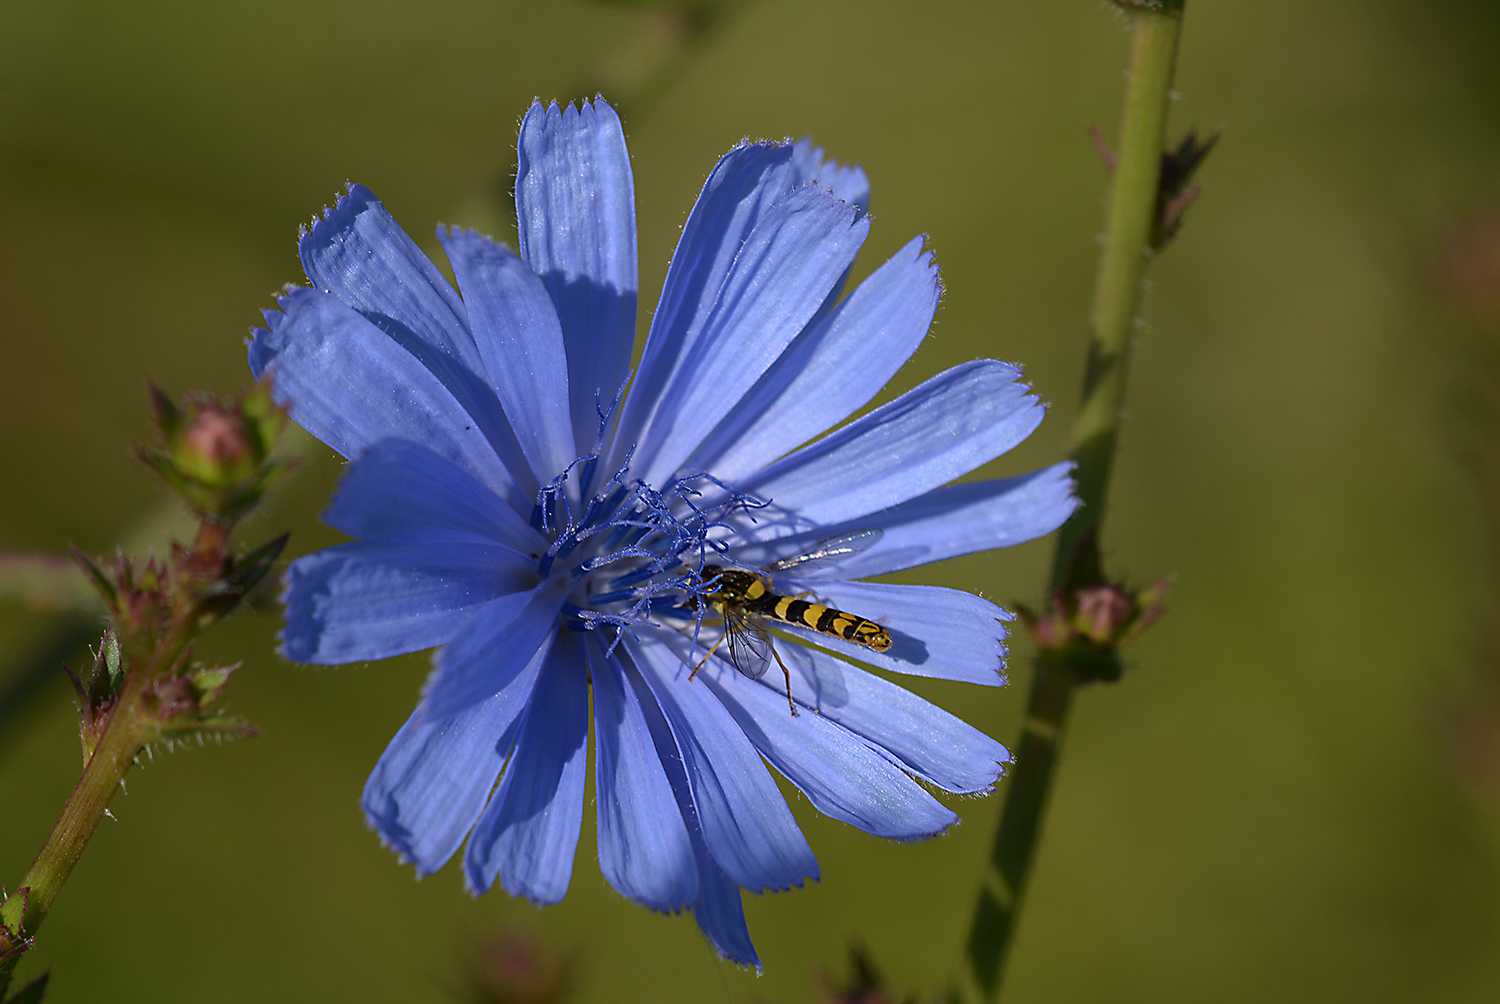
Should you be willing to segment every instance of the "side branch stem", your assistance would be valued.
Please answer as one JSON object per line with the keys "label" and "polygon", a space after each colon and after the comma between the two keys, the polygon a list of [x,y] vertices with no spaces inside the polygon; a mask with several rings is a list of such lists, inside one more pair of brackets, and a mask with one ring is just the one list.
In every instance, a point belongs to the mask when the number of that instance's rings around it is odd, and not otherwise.
{"label": "side branch stem", "polygon": [[[1134,0],[1122,4],[1130,21],[1130,53],[1118,156],[1114,167],[1105,238],[1091,314],[1091,333],[1081,407],[1072,429],[1072,455],[1081,506],[1060,530],[1049,592],[1068,592],[1101,581],[1098,541],[1117,441],[1129,356],[1145,266],[1154,253],[1150,245],[1157,214],[1167,114],[1184,0]],[[1019,917],[1075,682],[1068,669],[1038,656],[1015,765],[1008,781],[1006,800],[972,922],[966,956],[965,997],[973,1003],[999,1000],[1007,957]]]}

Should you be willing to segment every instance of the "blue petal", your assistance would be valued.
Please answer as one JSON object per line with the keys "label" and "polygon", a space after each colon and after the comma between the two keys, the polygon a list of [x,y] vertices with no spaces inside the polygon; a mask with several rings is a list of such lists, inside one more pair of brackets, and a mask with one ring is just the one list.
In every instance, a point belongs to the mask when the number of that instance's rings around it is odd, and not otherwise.
{"label": "blue petal", "polygon": [[589,647],[596,739],[597,840],[600,869],[611,886],[623,895],[656,910],[674,912],[692,904],[698,895],[698,868],[684,819],[655,747],[638,695],[625,679],[618,660],[597,643]]}
{"label": "blue petal", "polygon": [[553,577],[528,592],[501,596],[478,610],[463,630],[435,657],[435,669],[429,678],[424,696],[431,713],[439,718],[455,714],[495,694],[526,666],[539,650],[551,645],[557,633],[557,624],[568,583]]}
{"label": "blue petal", "polygon": [[305,663],[332,664],[381,659],[442,644],[454,636],[478,608],[500,596],[529,588],[535,581],[535,561],[499,544],[468,542],[463,544],[356,542],[324,550],[295,560],[286,573],[284,653],[288,659]]}
{"label": "blue petal", "polygon": [[466,880],[476,894],[488,890],[497,877],[508,892],[544,905],[559,902],[566,894],[580,832],[587,761],[588,681],[582,643],[575,632],[563,632],[544,664],[530,699],[520,734],[499,786],[469,840],[464,861]]}
{"label": "blue petal", "polygon": [[1005,635],[1003,623],[1014,616],[989,601],[967,592],[943,587],[824,580],[814,583],[785,582],[780,588],[787,593],[812,592],[819,602],[876,621],[889,629],[894,644],[884,654],[836,637],[788,627],[789,631],[834,651],[885,670],[994,686],[1004,685]]}
{"label": "blue petal", "polygon": [[714,307],[703,323],[701,337],[687,350],[642,439],[636,461],[646,482],[660,485],[671,477],[719,420],[729,413],[811,319],[854,258],[868,231],[868,220],[857,220],[853,210],[809,185],[793,192],[776,204],[747,239],[721,287],[713,293]]}
{"label": "blue petal", "polygon": [[389,438],[373,445],[347,467],[334,498],[322,517],[329,525],[359,539],[386,541],[458,541],[477,537],[495,541],[524,553],[541,553],[547,542],[511,508],[466,470],[420,444]]}
{"label": "blue petal", "polygon": [[706,843],[717,864],[740,886],[755,891],[801,886],[805,877],[818,878],[817,861],[760,757],[724,707],[701,681],[688,681],[689,669],[666,645],[645,638],[630,647],[638,667],[661,708],[682,757]]}
{"label": "blue petal", "polygon": [[736,965],[753,968],[758,975],[762,967],[748,932],[744,914],[740,888],[715,862],[698,834],[695,842],[699,863],[699,893],[693,908],[695,919],[700,929],[720,956]]}
{"label": "blue petal", "polygon": [[365,786],[361,803],[370,825],[422,875],[434,873],[452,857],[480,816],[515,738],[514,727],[526,705],[543,659],[538,657],[497,694],[455,716],[440,718],[429,714],[425,705],[420,705],[389,744]]}
{"label": "blue petal", "polygon": [[[1011,758],[1005,747],[953,715],[897,685],[816,648],[800,645],[777,646],[793,675],[793,696],[800,704],[858,734],[895,757],[911,772],[946,791],[965,794],[988,792]],[[768,673],[757,682],[780,696],[784,678]]]}
{"label": "blue petal", "polygon": [[1011,546],[1043,536],[1061,526],[1080,503],[1072,493],[1071,462],[1062,462],[1022,476],[945,486],[889,509],[793,535],[777,538],[736,550],[736,559],[754,567],[763,567],[780,558],[805,551],[820,541],[862,528],[882,529],[884,535],[868,550],[826,570],[809,574],[808,580],[866,578],[978,551]]}
{"label": "blue petal", "polygon": [[[707,666],[696,676],[716,695],[763,756],[807,797],[820,812],[876,836],[901,840],[920,840],[941,833],[959,818],[887,758],[851,732],[813,713],[792,717],[783,693],[748,679],[727,663],[716,660],[717,665]],[[766,675],[785,683],[785,677],[774,671]]]}
{"label": "blue petal", "polygon": [[838,199],[858,209],[863,216],[869,209],[870,185],[864,170],[859,165],[843,165],[825,157],[822,147],[815,147],[811,138],[803,138],[794,145],[789,178],[789,187],[796,187],[807,182],[815,182],[818,188],[829,191]]}
{"label": "blue petal", "polygon": [[730,484],[747,477],[783,454],[848,417],[877,394],[920,345],[930,327],[941,291],[935,262],[919,236],[879,268],[821,320],[806,329],[700,447],[689,466],[708,470]]}
{"label": "blue petal", "polygon": [[613,109],[601,99],[562,109],[534,102],[521,124],[515,185],[520,255],[543,281],[555,305],[565,340],[575,441],[581,445],[592,444],[600,429],[595,396],[606,408],[624,384],[629,370],[634,341],[638,282],[633,178],[621,124]]}
{"label": "blue petal", "polygon": [[540,279],[513,253],[477,233],[456,228],[439,234],[458,281],[488,377],[538,481],[547,484],[577,458],[569,409],[567,363],[557,311]]}
{"label": "blue petal", "polygon": [[537,485],[529,483],[518,444],[490,389],[481,381],[482,361],[462,303],[452,286],[367,188],[351,184],[348,194],[303,232],[298,248],[307,276],[316,289],[331,294],[354,309],[409,352],[443,383],[489,439],[509,471],[521,475],[521,495],[533,496]]}
{"label": "blue petal", "polygon": [[720,956],[738,965],[753,967],[758,973],[761,967],[746,926],[740,889],[715,862],[707,848],[682,756],[665,717],[627,650],[619,661],[628,689],[633,691],[678,805],[691,841],[698,870],[698,894],[693,906],[696,922]]}
{"label": "blue petal", "polygon": [[862,516],[901,503],[978,467],[1022,442],[1040,422],[1045,410],[1021,383],[1018,368],[989,359],[958,365],[839,430],[785,458],[738,487],[771,501],[774,509],[760,513],[767,531],[776,528],[774,512],[786,513],[789,519],[825,525]]}
{"label": "blue petal", "polygon": [[[639,365],[621,417],[615,448],[622,453],[641,440],[641,432],[686,351],[694,344],[714,303],[714,292],[721,287],[741,247],[762,218],[787,191],[793,150],[789,144],[745,143],[724,155],[711,171],[685,225],[672,259]],[[619,455],[610,466],[618,466]]]}
{"label": "blue petal", "polygon": [[302,232],[298,250],[308,279],[315,288],[333,294],[409,348],[423,344],[430,355],[455,357],[472,370],[479,371],[480,359],[459,296],[429,258],[417,246],[374,195],[362,185],[351,184],[346,195]]}
{"label": "blue petal", "polygon": [[[869,212],[870,185],[863,169],[856,165],[846,166],[825,157],[823,149],[815,146],[810,138],[803,138],[794,145],[792,158],[788,173],[788,184],[791,189],[810,182],[821,190],[830,192],[835,198],[850,205],[861,218]],[[846,285],[849,274],[847,269],[838,280],[814,319],[819,320],[832,308]]]}
{"label": "blue petal", "polygon": [[269,329],[258,329],[250,349],[251,368],[257,378],[268,371],[274,375],[276,400],[289,408],[292,419],[346,458],[354,458],[380,439],[399,438],[419,442],[472,473],[513,506],[530,511],[529,493],[515,481],[476,418],[424,364],[351,308],[328,294],[299,288],[280,300],[283,313],[268,313]]}

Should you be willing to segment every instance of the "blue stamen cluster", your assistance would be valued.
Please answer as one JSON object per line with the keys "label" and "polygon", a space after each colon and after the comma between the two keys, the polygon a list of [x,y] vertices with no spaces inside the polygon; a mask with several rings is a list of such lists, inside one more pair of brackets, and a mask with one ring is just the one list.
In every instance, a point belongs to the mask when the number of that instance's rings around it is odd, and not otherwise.
{"label": "blue stamen cluster", "polygon": [[[589,499],[575,519],[567,488],[569,473],[582,470],[580,495],[589,493],[588,477],[597,469],[597,454],[580,458],[538,492],[530,523],[553,540],[538,562],[538,577],[545,579],[554,572],[554,563],[581,552],[570,573],[576,580],[615,565],[615,573],[599,588],[585,587],[586,605],[568,603],[563,606],[564,624],[577,630],[594,630],[608,625],[616,629],[608,653],[637,625],[684,607],[688,597],[700,595],[706,590],[701,571],[710,552],[721,554],[725,547],[710,534],[733,531],[732,516],[766,507],[767,502],[733,489],[707,474],[675,478],[662,492],[629,475],[629,458]],[[712,506],[702,507],[695,501],[703,496],[697,485],[706,483],[718,489],[720,497]]]}

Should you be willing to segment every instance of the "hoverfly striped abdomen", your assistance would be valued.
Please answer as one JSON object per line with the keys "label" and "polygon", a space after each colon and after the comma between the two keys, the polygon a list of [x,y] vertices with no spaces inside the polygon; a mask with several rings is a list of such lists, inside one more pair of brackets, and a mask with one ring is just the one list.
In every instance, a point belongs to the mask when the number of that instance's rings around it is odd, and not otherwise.
{"label": "hoverfly striped abdomen", "polygon": [[770,619],[810,629],[819,633],[837,637],[882,652],[889,650],[892,644],[888,631],[882,626],[868,619],[831,607],[801,599],[782,596],[768,591],[764,597],[753,605],[753,611]]}

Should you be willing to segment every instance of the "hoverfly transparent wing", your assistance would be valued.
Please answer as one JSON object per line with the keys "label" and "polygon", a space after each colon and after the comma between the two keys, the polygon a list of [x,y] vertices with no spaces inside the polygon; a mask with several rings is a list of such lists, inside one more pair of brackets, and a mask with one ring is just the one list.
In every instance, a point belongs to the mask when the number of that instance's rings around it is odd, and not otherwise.
{"label": "hoverfly transparent wing", "polygon": [[794,570],[799,573],[830,567],[867,550],[882,538],[884,532],[877,528],[868,528],[847,533],[822,541],[808,551],[781,559],[767,566],[764,571],[775,573]]}
{"label": "hoverfly transparent wing", "polygon": [[750,615],[735,607],[726,606],[724,610],[725,627],[729,660],[744,676],[757,680],[766,673],[771,661],[771,638],[763,626]]}

